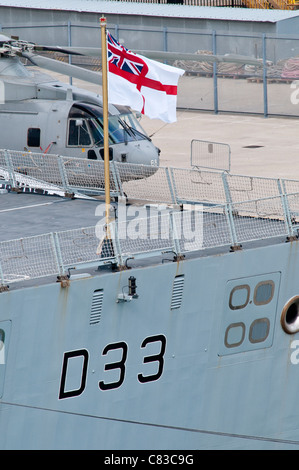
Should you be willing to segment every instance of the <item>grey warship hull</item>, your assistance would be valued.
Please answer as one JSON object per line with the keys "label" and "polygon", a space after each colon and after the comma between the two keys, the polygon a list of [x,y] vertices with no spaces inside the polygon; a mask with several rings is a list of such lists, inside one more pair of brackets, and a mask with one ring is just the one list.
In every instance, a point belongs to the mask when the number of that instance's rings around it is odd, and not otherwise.
{"label": "grey warship hull", "polygon": [[[1,415],[1,448],[44,449],[155,449],[296,448],[298,444],[298,416],[296,410],[297,368],[290,363],[290,343],[280,326],[280,315],[276,315],[276,307],[281,310],[286,299],[296,293],[288,273],[291,268],[295,280],[297,263],[292,245],[282,245],[278,251],[271,247],[256,249],[256,263],[252,264],[252,252],[218,257],[184,262],[182,266],[170,265],[132,270],[129,275],[136,275],[140,296],[135,305],[116,305],[115,294],[124,279],[124,273],[110,274],[72,281],[69,288],[62,290],[59,283],[27,288],[1,295],[1,328],[5,333],[9,358],[2,382]],[[225,324],[236,319],[226,319],[225,301],[228,285],[250,283],[253,289],[260,280],[274,280],[278,292],[273,302],[275,307],[266,314],[258,308],[246,317],[245,344],[241,353],[223,355]],[[270,332],[267,339],[268,347],[253,348],[248,339],[251,323],[266,316],[270,319]],[[185,274],[184,297],[189,300],[176,313],[170,310],[172,284],[177,272]],[[100,288],[104,293],[101,322],[90,326],[90,313],[93,294]],[[63,360],[71,354],[67,370],[63,376]],[[277,257],[285,260],[283,267]],[[145,358],[150,358],[150,363],[144,364]],[[104,371],[110,363],[111,371]],[[257,264],[264,267],[257,271]],[[236,280],[236,268],[240,277]],[[150,380],[143,383],[140,378]]]}
{"label": "grey warship hull", "polygon": [[[201,248],[178,251],[182,245],[165,240],[151,252],[145,242],[141,250],[120,246],[118,253],[108,253],[105,259],[83,258],[82,249],[96,251],[98,240],[85,228],[93,225],[98,201],[10,192],[1,195],[1,224],[10,235],[1,235],[2,291],[0,295],[0,449],[297,449],[299,445],[299,412],[296,406],[296,395],[298,387],[297,320],[299,257],[295,211],[290,209],[298,195],[283,193],[278,196],[282,216],[250,216],[228,205],[206,205],[203,211],[203,239]],[[205,245],[206,233],[214,233],[215,228],[222,229],[218,240]],[[253,226],[265,234],[265,224],[269,229],[268,236],[252,236]],[[64,232],[57,233],[56,223],[62,228],[62,216]],[[39,271],[46,263],[50,271]],[[63,265],[65,275],[55,268]],[[18,233],[26,234],[26,238],[17,238]]]}

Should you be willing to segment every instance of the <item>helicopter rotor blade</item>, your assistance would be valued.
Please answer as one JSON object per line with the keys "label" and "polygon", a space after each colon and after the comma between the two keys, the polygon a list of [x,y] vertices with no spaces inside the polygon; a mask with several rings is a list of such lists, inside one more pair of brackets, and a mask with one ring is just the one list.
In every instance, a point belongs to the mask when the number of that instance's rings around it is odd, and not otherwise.
{"label": "helicopter rotor blade", "polygon": [[182,60],[189,61],[208,62],[217,63],[228,62],[244,64],[251,65],[262,65],[260,61],[252,57],[231,54],[221,55],[206,54],[196,53],[182,53],[168,52],[146,51],[133,51],[136,53],[147,57],[156,60]]}
{"label": "helicopter rotor blade", "polygon": [[[33,64],[45,69],[95,84],[102,85],[102,73],[91,71],[84,68],[38,55],[30,51],[23,51],[22,56],[30,60]],[[222,56],[207,54],[179,53],[148,51],[136,51],[136,53],[146,56],[155,60],[189,60],[202,62],[202,61],[219,63],[226,62],[238,63],[252,65],[261,66],[262,64],[260,60],[251,58],[246,56],[242,56],[230,54]],[[66,53],[73,53],[79,55],[96,55],[100,57],[101,48],[88,48],[82,47],[68,48],[50,47],[49,45],[49,50],[51,49]],[[48,47],[46,46],[38,46],[41,47]]]}
{"label": "helicopter rotor blade", "polygon": [[[81,55],[87,55],[83,53],[78,51],[77,49],[82,49],[80,48],[65,47],[55,46],[36,46],[35,44],[34,49],[36,51],[41,52],[45,51],[46,52],[59,52],[64,54]],[[82,48],[83,50],[86,48]]]}
{"label": "helicopter rotor blade", "polygon": [[50,59],[45,57],[28,52],[23,52],[22,56],[30,60],[33,64],[45,69],[75,78],[92,83],[99,85],[102,85],[102,74],[97,72],[92,71],[73,65],[64,62],[60,62],[54,59]]}
{"label": "helicopter rotor blade", "polygon": [[[160,51],[137,50],[133,50],[133,52],[151,59],[163,61],[168,60],[182,60],[191,61],[219,63],[224,62],[228,62],[260,66],[262,65],[261,60],[247,56],[234,54],[216,55],[211,54],[189,53],[168,52]],[[37,46],[35,50],[55,51],[68,54],[83,55],[94,57],[101,57],[101,48],[85,47],[63,47]]]}

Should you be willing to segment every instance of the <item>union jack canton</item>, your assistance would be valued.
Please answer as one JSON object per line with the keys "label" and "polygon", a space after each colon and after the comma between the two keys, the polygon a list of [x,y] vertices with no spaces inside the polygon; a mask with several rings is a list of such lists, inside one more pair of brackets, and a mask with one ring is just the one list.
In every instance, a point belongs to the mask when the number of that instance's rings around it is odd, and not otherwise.
{"label": "union jack canton", "polygon": [[140,92],[141,86],[146,85],[146,81],[143,80],[148,72],[148,66],[144,60],[117,42],[109,32],[107,32],[108,67],[109,72],[113,73],[122,77],[136,85]]}

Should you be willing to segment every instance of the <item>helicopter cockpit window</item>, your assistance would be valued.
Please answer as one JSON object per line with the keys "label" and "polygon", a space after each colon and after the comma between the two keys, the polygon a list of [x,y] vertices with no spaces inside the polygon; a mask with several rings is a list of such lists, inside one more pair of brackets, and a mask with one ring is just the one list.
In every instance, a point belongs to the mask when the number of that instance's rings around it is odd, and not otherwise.
{"label": "helicopter cockpit window", "polygon": [[71,146],[79,146],[79,147],[92,145],[91,144],[91,140],[86,121],[85,119],[70,119],[69,122],[68,145]]}
{"label": "helicopter cockpit window", "polygon": [[[78,103],[73,105],[69,113],[69,125],[68,146],[86,146],[91,145],[91,139],[96,147],[103,147],[104,143],[103,130],[103,111],[101,107],[85,103]],[[121,114],[109,115],[109,145],[121,143],[126,143],[131,141],[142,140],[146,138],[150,140],[142,128],[133,113],[127,113],[127,108],[123,107],[124,108],[119,110]],[[84,136],[90,140],[87,142],[83,140]],[[82,125],[78,127],[78,121],[82,121]]]}
{"label": "helicopter cockpit window", "polygon": [[[108,124],[109,132],[109,144],[115,144],[135,140],[126,127],[119,118],[118,116],[109,116]],[[96,146],[101,147],[104,145],[103,122],[102,118],[89,118],[88,122],[92,135],[94,142]]]}
{"label": "helicopter cockpit window", "polygon": [[27,146],[30,147],[40,147],[40,129],[38,128],[29,128],[27,134]]}
{"label": "helicopter cockpit window", "polygon": [[134,113],[130,113],[128,114],[121,114],[120,117],[121,120],[132,135],[134,136],[134,140],[142,140],[146,138],[146,139],[150,140],[146,133],[138,121],[133,114]]}
{"label": "helicopter cockpit window", "polygon": [[95,145],[100,147],[104,145],[104,141],[103,128],[100,123],[97,119],[92,118],[92,119],[89,120],[89,124],[93,140]]}
{"label": "helicopter cockpit window", "polygon": [[109,134],[114,143],[128,142],[129,141],[135,140],[133,136],[122,120],[121,120],[119,116],[110,116],[109,119]]}

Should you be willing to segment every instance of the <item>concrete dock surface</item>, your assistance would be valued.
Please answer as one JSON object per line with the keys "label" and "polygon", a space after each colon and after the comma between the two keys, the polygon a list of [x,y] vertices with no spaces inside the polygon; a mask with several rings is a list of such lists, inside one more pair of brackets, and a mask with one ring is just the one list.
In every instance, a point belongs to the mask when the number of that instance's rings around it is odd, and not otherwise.
{"label": "concrete dock surface", "polygon": [[177,110],[177,122],[168,124],[158,120],[153,120],[143,117],[141,123],[144,128],[152,138],[153,142],[161,149],[161,155],[160,164],[164,166],[185,167],[190,166],[191,140],[195,139],[228,144],[231,149],[231,173],[244,175],[299,179],[299,119],[291,118],[282,118],[245,115],[215,114],[204,112],[187,111]]}

